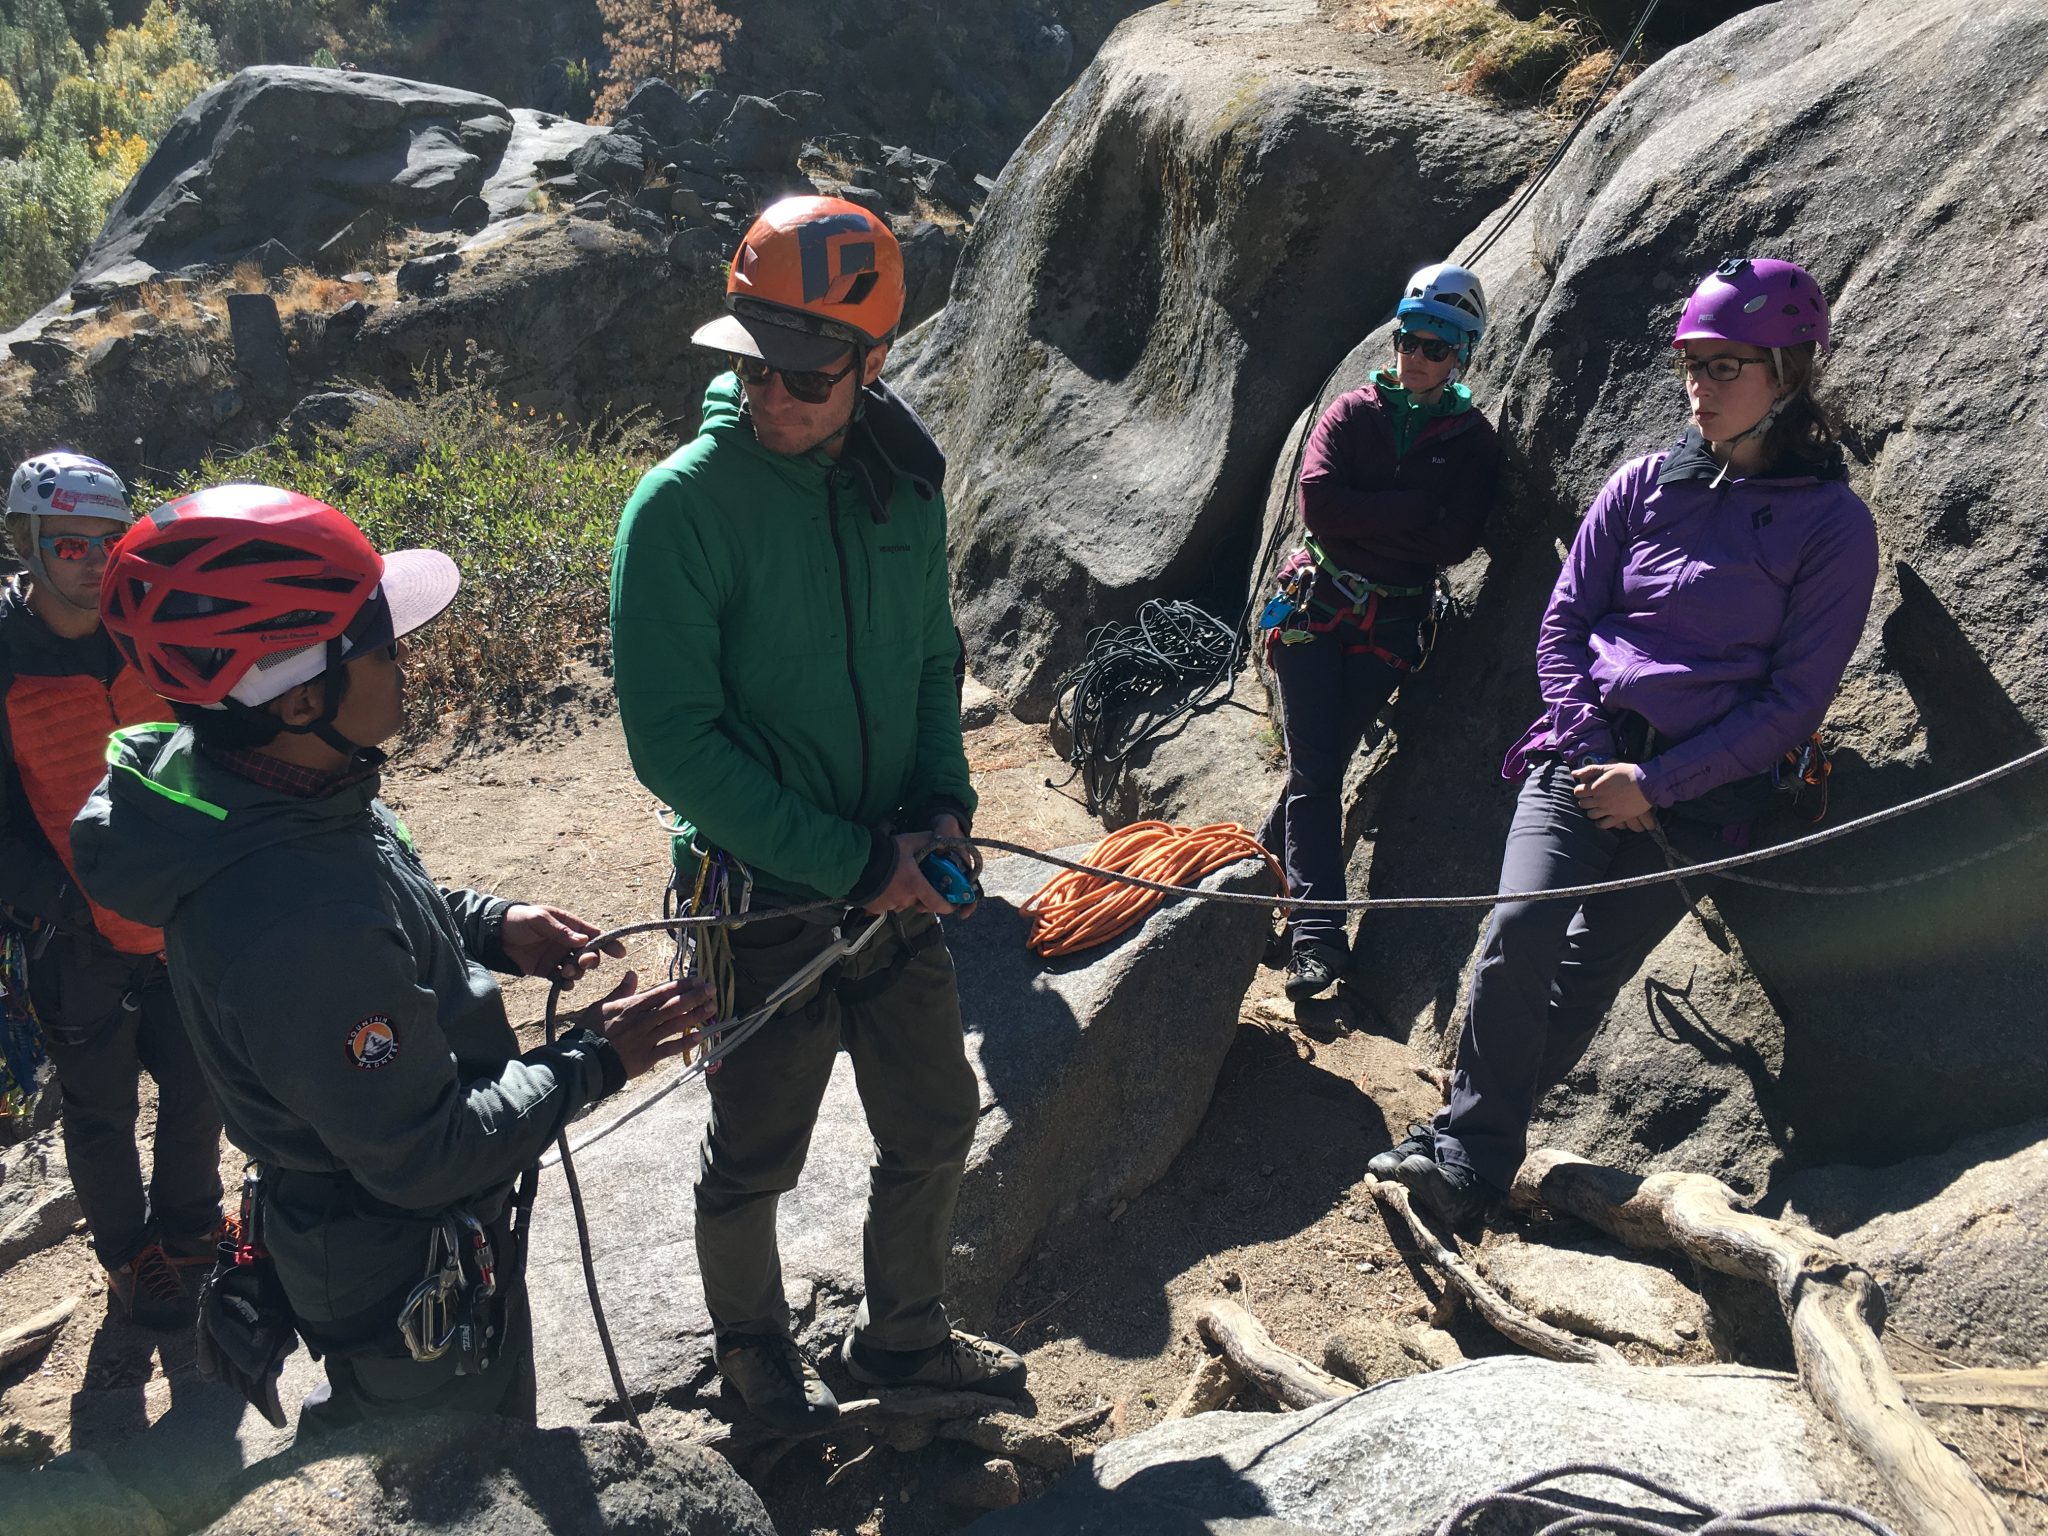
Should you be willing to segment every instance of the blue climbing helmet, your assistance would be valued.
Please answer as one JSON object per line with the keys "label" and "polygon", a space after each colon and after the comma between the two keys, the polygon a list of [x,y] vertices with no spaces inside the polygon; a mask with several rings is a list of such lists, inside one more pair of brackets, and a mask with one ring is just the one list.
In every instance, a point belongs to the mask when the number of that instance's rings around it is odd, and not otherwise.
{"label": "blue climbing helmet", "polygon": [[1442,263],[1422,268],[1409,279],[1397,309],[1397,322],[1402,329],[1427,331],[1459,347],[1460,364],[1469,364],[1473,348],[1483,336],[1487,321],[1487,308],[1482,284],[1476,274],[1460,266]]}

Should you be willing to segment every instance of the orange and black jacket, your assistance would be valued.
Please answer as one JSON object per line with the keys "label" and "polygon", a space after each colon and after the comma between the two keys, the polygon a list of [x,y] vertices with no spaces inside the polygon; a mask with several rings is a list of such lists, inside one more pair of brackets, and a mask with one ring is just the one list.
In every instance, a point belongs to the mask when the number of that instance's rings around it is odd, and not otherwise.
{"label": "orange and black jacket", "polygon": [[159,931],[130,921],[90,901],[75,877],[69,838],[70,823],[106,772],[106,741],[117,728],[166,718],[169,709],[122,661],[103,629],[78,640],[58,636],[28,608],[17,583],[0,592],[0,812],[0,906],[17,922],[96,934],[116,951],[140,955],[161,953],[163,941]]}

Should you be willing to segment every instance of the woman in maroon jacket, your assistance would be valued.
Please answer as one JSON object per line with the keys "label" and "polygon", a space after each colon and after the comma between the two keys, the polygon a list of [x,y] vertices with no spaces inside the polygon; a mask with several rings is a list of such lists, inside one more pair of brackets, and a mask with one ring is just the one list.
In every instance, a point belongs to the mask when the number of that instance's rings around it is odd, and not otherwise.
{"label": "woman in maroon jacket", "polygon": [[[1398,308],[1391,366],[1333,402],[1312,432],[1300,480],[1300,507],[1307,538],[1280,568],[1280,592],[1261,617],[1281,705],[1289,775],[1261,838],[1284,862],[1292,894],[1305,900],[1345,898],[1340,796],[1346,768],[1369,723],[1424,656],[1437,571],[1473,553],[1497,493],[1502,456],[1495,432],[1456,377],[1484,332],[1487,308],[1478,278],[1463,268],[1442,264],[1415,273]],[[1293,1000],[1313,998],[1330,987],[1348,960],[1345,926],[1338,914],[1312,911],[1292,920],[1285,992]]]}

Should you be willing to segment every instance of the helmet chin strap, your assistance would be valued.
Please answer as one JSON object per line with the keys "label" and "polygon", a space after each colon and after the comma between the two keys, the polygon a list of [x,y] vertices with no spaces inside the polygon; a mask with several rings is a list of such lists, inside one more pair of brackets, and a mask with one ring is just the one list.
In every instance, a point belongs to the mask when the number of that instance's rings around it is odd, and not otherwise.
{"label": "helmet chin strap", "polygon": [[[1759,420],[1750,428],[1723,443],[1728,455],[1709,488],[1717,488],[1728,475],[1736,447],[1744,442],[1767,433],[1790,402],[1790,394],[1780,394]],[[1771,350],[1774,373],[1780,388],[1784,385],[1781,349],[1774,346]]]}
{"label": "helmet chin strap", "polygon": [[383,755],[375,748],[352,741],[335,728],[334,722],[347,693],[347,672],[340,638],[328,642],[328,666],[322,676],[323,690],[323,707],[319,716],[301,726],[279,721],[280,729],[293,734],[311,735],[353,763],[375,754],[380,762]]}

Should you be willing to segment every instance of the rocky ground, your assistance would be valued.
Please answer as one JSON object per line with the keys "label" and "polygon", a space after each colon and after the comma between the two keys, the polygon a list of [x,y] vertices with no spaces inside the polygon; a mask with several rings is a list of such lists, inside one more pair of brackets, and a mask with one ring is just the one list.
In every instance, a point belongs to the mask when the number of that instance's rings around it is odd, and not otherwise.
{"label": "rocky ground", "polygon": [[[1027,1354],[1036,1418],[1049,1424],[1104,1410],[1082,1439],[1098,1446],[1159,1423],[1204,1353],[1192,1321],[1202,1305],[1226,1295],[1250,1309],[1285,1347],[1372,1382],[1508,1350],[1484,1325],[1440,1306],[1441,1286],[1392,1234],[1361,1181],[1366,1159],[1437,1102],[1428,1059],[1355,1023],[1337,1002],[1295,1007],[1280,999],[1275,973],[1262,971],[1246,998],[1208,1117],[1162,1179],[1132,1200],[1052,1229],[980,1324]],[[388,787],[442,878],[555,899],[609,926],[656,911],[665,853],[651,803],[633,779],[600,676],[586,672],[536,730],[463,748],[431,741],[405,754]],[[0,1375],[0,1462],[33,1463],[70,1448],[95,1450],[117,1467],[142,1432],[212,1394],[193,1377],[188,1341],[158,1338],[106,1320],[101,1280],[80,1234],[0,1272],[0,1317],[15,1321],[75,1296],[80,1306],[47,1355]],[[913,1536],[958,1529],[978,1512],[963,1500],[983,1453],[944,1441],[915,1452],[799,1447],[758,1484],[782,1536],[843,1531]],[[1643,1365],[1711,1360],[1708,1338],[1721,1330],[1680,1270],[1633,1264],[1625,1283],[1580,1269],[1585,1236],[1562,1222],[1539,1231],[1506,1220],[1486,1238],[1479,1260],[1502,1289],[1539,1301],[1572,1327],[1571,1297],[1602,1317],[1625,1354]],[[1070,795],[1045,786],[1064,774],[1041,729],[1003,715],[969,730],[968,747],[984,806],[978,831],[1046,848],[1090,840],[1099,830]],[[2048,1531],[2048,1434],[2039,1415],[1930,1409],[1939,1431],[1962,1451],[2022,1529]],[[649,1422],[658,1435],[709,1426],[714,1401],[665,1405]],[[1931,1369],[1940,1351],[1895,1329],[1888,1341],[1901,1369]],[[538,1016],[540,990],[526,983],[512,989],[515,1018]],[[1042,1492],[1051,1476],[1025,1467],[1023,1493]],[[1768,1343],[1754,1346],[1753,1364],[1773,1364]],[[222,1169],[232,1182],[239,1163],[230,1149]]]}

